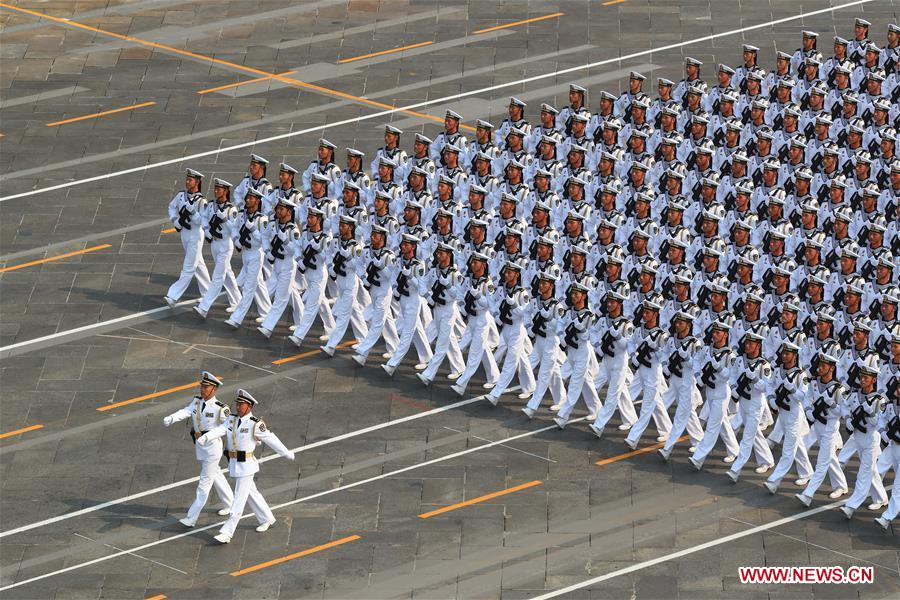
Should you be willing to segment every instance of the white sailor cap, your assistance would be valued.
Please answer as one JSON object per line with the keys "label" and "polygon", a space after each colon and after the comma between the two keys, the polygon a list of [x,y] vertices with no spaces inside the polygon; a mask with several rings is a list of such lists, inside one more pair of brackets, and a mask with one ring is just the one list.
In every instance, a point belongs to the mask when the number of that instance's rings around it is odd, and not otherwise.
{"label": "white sailor cap", "polygon": [[745,302],[754,301],[752,302],[762,303],[764,300],[764,293],[761,287],[755,284],[751,284],[746,287],[744,291],[743,298]]}
{"label": "white sailor cap", "polygon": [[517,127],[511,127],[507,133],[507,137],[513,135],[521,137],[525,138],[526,134],[521,128]]}
{"label": "white sailor cap", "polygon": [[468,258],[468,261],[476,260],[484,262],[488,262],[492,259],[485,253],[477,251],[472,251]]}
{"label": "white sailor cap", "polygon": [[544,143],[556,146],[557,142],[558,142],[557,139],[549,135],[543,134],[540,139],[540,143]]}
{"label": "white sailor cap", "polygon": [[841,45],[845,46],[849,45],[849,41],[846,39],[840,36],[834,36],[833,41],[835,45]]}
{"label": "white sailor cap", "polygon": [[469,194],[474,193],[484,196],[486,196],[488,192],[485,188],[481,186],[476,184],[471,184],[468,189]]}
{"label": "white sailor cap", "polygon": [[222,386],[222,381],[214,375],[208,371],[203,371],[201,375],[200,385],[213,385],[217,387]]}
{"label": "white sailor cap", "polygon": [[751,326],[746,330],[744,334],[743,339],[747,340],[748,339],[753,341],[760,342],[764,341],[765,337],[765,328],[759,324],[755,326]]}
{"label": "white sailor cap", "polygon": [[221,187],[226,189],[230,189],[234,186],[229,182],[220,178],[214,178],[214,187]]}
{"label": "white sailor cap", "polygon": [[790,61],[791,57],[791,55],[790,54],[783,51],[777,51],[776,54],[776,60]]}
{"label": "white sailor cap", "polygon": [[636,71],[631,71],[629,75],[630,79],[633,79],[643,81],[646,79],[646,76]]}
{"label": "white sailor cap", "polygon": [[374,200],[385,200],[389,202],[393,200],[392,196],[386,192],[380,189],[376,189],[374,193]]}
{"label": "white sailor cap", "polygon": [[203,179],[204,175],[200,172],[196,170],[191,168],[187,168],[185,171],[186,175],[187,176],[198,179]]}
{"label": "white sailor cap", "polygon": [[362,191],[362,189],[359,185],[352,181],[348,180],[344,180],[343,185],[343,189],[346,190],[348,189],[356,191],[358,193]]}
{"label": "white sailor cap", "polygon": [[755,46],[748,44],[743,44],[742,47],[743,52],[747,52],[756,53],[759,51],[759,48]]}
{"label": "white sailor cap", "polygon": [[619,119],[615,118],[610,118],[603,122],[603,128],[612,130],[616,131],[620,131],[623,127],[622,123]]}
{"label": "white sailor cap", "polygon": [[517,204],[519,200],[517,196],[514,195],[507,192],[503,192],[500,197],[501,202],[507,202]]}
{"label": "white sailor cap", "polygon": [[441,149],[441,153],[451,152],[454,153],[459,154],[463,151],[459,147],[454,144],[449,143],[445,143]]}
{"label": "white sailor cap", "polygon": [[786,338],[781,341],[780,347],[780,351],[783,352],[788,351],[796,353],[800,351],[800,346],[790,339]]}
{"label": "white sailor cap", "polygon": [[509,270],[513,270],[518,272],[522,272],[522,266],[519,262],[511,260],[507,260],[503,266],[503,271]]}
{"label": "white sailor cap", "polygon": [[731,319],[728,315],[724,315],[714,320],[711,324],[712,329],[723,331],[730,331],[733,326],[733,324]]}
{"label": "white sailor cap", "polygon": [[809,67],[809,66],[816,67],[820,67],[822,63],[814,56],[809,56],[804,59],[804,66]]}
{"label": "white sailor cap", "polygon": [[820,35],[817,32],[809,30],[803,30],[801,35],[805,38],[816,38]]}
{"label": "white sailor cap", "polygon": [[[740,99],[736,91],[730,88],[728,88],[722,92],[719,97],[720,102],[726,102],[735,103]],[[728,124],[735,123],[740,124],[740,120],[736,118],[728,120]]]}
{"label": "white sailor cap", "polygon": [[600,99],[602,100],[606,100],[612,102],[616,101],[617,97],[609,91],[604,90],[600,92]]}
{"label": "white sailor cap", "polygon": [[555,115],[559,112],[556,108],[551,105],[546,103],[542,103],[540,108],[541,112],[547,112]]}
{"label": "white sailor cap", "polygon": [[399,128],[393,125],[389,124],[385,124],[385,133],[387,133],[399,136],[403,133]]}
{"label": "white sailor cap", "polygon": [[871,26],[871,22],[862,18],[856,18],[855,21],[855,26],[859,26],[867,28]]}
{"label": "white sailor cap", "polygon": [[539,177],[551,179],[553,176],[551,172],[544,168],[537,168],[534,172],[533,177],[535,178]]}
{"label": "white sailor cap", "polygon": [[357,149],[353,148],[346,148],[347,155],[350,156],[361,158],[365,156],[365,153]]}
{"label": "white sailor cap", "polygon": [[835,322],[835,311],[833,307],[829,305],[825,305],[820,308],[816,313],[816,318],[818,321],[822,321]]}
{"label": "white sailor cap", "polygon": [[653,310],[657,311],[661,310],[664,302],[664,299],[661,294],[654,292],[650,292],[644,299],[641,306],[645,309]]}
{"label": "white sailor cap", "polygon": [[494,130],[494,125],[491,123],[485,120],[481,119],[477,119],[476,123],[476,127],[479,128],[490,130]]}
{"label": "white sailor cap", "polygon": [[581,122],[585,123],[589,122],[589,115],[585,113],[581,112],[577,112],[572,115],[573,122]]}
{"label": "white sailor cap", "polygon": [[336,150],[337,146],[336,145],[325,138],[320,138],[319,141],[319,147],[321,147],[329,149],[333,151]]}
{"label": "white sailor cap", "polygon": [[888,31],[893,33],[897,33],[900,34],[900,26],[897,25],[899,24],[894,23],[890,23],[888,26]]}
{"label": "white sailor cap", "polygon": [[[318,172],[313,172],[310,177],[310,181],[316,181],[327,184],[331,181],[326,175]],[[286,171],[290,173],[292,171]]]}
{"label": "white sailor cap", "polygon": [[765,75],[763,71],[758,69],[753,69],[748,72],[747,76],[746,76],[748,80],[762,81]]}
{"label": "white sailor cap", "polygon": [[244,402],[254,406],[258,404],[258,401],[246,390],[242,388],[237,391],[236,398],[236,402]]}
{"label": "white sailor cap", "polygon": [[689,56],[684,59],[685,64],[687,65],[694,66],[698,66],[698,67],[703,65],[703,62],[695,58]]}
{"label": "white sailor cap", "polygon": [[307,216],[315,216],[320,218],[324,218],[325,214],[323,210],[317,207],[313,206],[309,206],[307,209]]}
{"label": "white sailor cap", "polygon": [[434,142],[432,140],[423,134],[417,133],[415,136],[415,143],[421,143],[425,145],[430,145]]}
{"label": "white sailor cap", "polygon": [[292,210],[296,210],[297,206],[296,202],[290,198],[284,196],[280,198],[276,204],[276,206],[282,206],[288,208]]}
{"label": "white sailor cap", "polygon": [[859,367],[861,372],[870,375],[878,376],[881,371],[881,360],[879,356],[873,353],[867,356],[860,362]]}
{"label": "white sailor cap", "polygon": [[262,192],[256,188],[251,186],[250,186],[247,191],[245,195],[246,196],[253,196],[258,198],[262,198],[263,196]]}
{"label": "white sailor cap", "polygon": [[571,246],[570,251],[573,254],[578,254],[586,256],[589,254],[589,249],[580,244],[575,244]]}
{"label": "white sailor cap", "polygon": [[385,236],[389,233],[387,228],[377,223],[372,223],[370,227],[370,233],[375,234],[377,233]]}
{"label": "white sailor cap", "polygon": [[408,233],[403,233],[401,237],[401,243],[419,244],[421,240],[415,235]]}
{"label": "white sailor cap", "polygon": [[641,272],[650,274],[655,275],[658,273],[659,266],[659,262],[655,259],[650,258],[650,259],[643,260],[640,262]]}
{"label": "white sailor cap", "polygon": [[735,70],[731,67],[721,62],[718,66],[718,71],[726,73],[730,75],[734,75],[735,74]]}
{"label": "white sailor cap", "polygon": [[422,168],[417,165],[413,165],[410,170],[408,177],[414,175],[426,178],[428,177],[428,172]]}
{"label": "white sailor cap", "polygon": [[517,159],[513,158],[508,161],[505,168],[507,169],[511,167],[516,168],[520,170],[524,170],[525,168],[524,164]]}
{"label": "white sailor cap", "polygon": [[712,278],[707,282],[707,286],[711,293],[725,294],[726,295],[730,292],[730,288],[728,280],[723,274]]}
{"label": "white sailor cap", "polygon": [[458,113],[452,110],[448,109],[445,113],[445,117],[447,117],[458,121],[462,120],[463,117]]}
{"label": "white sailor cap", "polygon": [[510,97],[509,104],[511,105],[518,106],[524,108],[527,106],[527,103],[515,97]]}
{"label": "white sailor cap", "polygon": [[412,198],[407,198],[404,208],[407,209],[422,210],[423,206],[420,202]]}
{"label": "white sailor cap", "polygon": [[829,364],[836,365],[839,361],[839,357],[841,353],[841,348],[837,343],[831,342],[825,344],[819,352],[819,356],[820,362],[824,362]]}
{"label": "white sailor cap", "polygon": [[345,223],[350,225],[357,226],[358,224],[357,220],[353,216],[345,214],[341,214],[339,220],[341,224]]}
{"label": "white sailor cap", "polygon": [[450,244],[444,241],[439,241],[436,247],[436,251],[448,253],[452,255],[456,249]]}
{"label": "white sailor cap", "polygon": [[291,174],[297,174],[298,170],[286,163],[282,162],[279,166],[279,171]]}
{"label": "white sailor cap", "polygon": [[439,177],[439,184],[444,184],[455,188],[456,184],[456,180],[444,174]]}
{"label": "white sailor cap", "polygon": [[630,106],[633,108],[645,109],[644,110],[648,109],[651,103],[649,96],[643,95],[637,95],[633,98]]}
{"label": "white sailor cap", "polygon": [[577,92],[582,94],[586,94],[588,90],[584,87],[573,83],[574,84],[570,84],[569,88],[571,92]]}
{"label": "white sailor cap", "polygon": [[264,165],[268,165],[269,161],[265,158],[257,154],[250,154],[250,162],[259,164]]}
{"label": "white sailor cap", "polygon": [[540,211],[549,212],[553,209],[545,200],[541,199],[536,199],[532,208],[532,213],[539,210]]}
{"label": "white sailor cap", "polygon": [[397,163],[393,160],[385,155],[381,155],[379,159],[379,166],[385,166],[394,169],[397,167]]}
{"label": "white sailor cap", "polygon": [[575,185],[583,188],[587,185],[584,179],[580,177],[571,177],[566,181],[566,185]]}
{"label": "white sailor cap", "polygon": [[661,77],[660,77],[656,79],[659,86],[673,87],[675,85],[673,81],[669,79]]}

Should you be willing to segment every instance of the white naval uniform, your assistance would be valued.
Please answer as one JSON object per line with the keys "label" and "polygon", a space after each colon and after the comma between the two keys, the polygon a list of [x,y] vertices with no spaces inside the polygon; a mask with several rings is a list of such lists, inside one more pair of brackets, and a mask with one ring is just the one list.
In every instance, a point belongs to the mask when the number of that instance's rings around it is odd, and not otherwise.
{"label": "white naval uniform", "polygon": [[577,311],[569,309],[562,318],[563,330],[563,339],[561,344],[565,349],[566,361],[562,369],[562,376],[568,378],[565,400],[557,413],[556,422],[567,422],[571,413],[580,397],[584,398],[589,414],[595,418],[602,406],[593,381],[596,369],[596,358],[590,342],[590,335],[595,315],[588,309]]}
{"label": "white naval uniform", "polygon": [[783,436],[781,455],[767,481],[777,487],[795,464],[799,479],[808,479],[813,471],[805,444],[803,440],[809,429],[805,416],[803,400],[808,390],[808,385],[800,368],[786,370],[782,368],[777,374],[767,395],[770,407],[778,412],[776,427],[779,423]]}
{"label": "white naval uniform", "polygon": [[303,280],[305,287],[302,310],[299,315],[295,314],[295,329],[292,337],[302,342],[308,333],[317,315],[321,317],[326,335],[330,335],[335,323],[332,311],[325,297],[327,256],[332,240],[330,234],[324,230],[319,232],[304,231],[295,247],[295,255],[297,270]]}
{"label": "white naval uniform", "polygon": [[428,279],[431,284],[429,296],[433,315],[432,323],[436,330],[436,341],[433,355],[422,375],[431,382],[446,357],[449,361],[453,373],[461,373],[465,368],[465,363],[459,347],[459,340],[455,332],[460,318],[458,302],[460,298],[463,280],[462,274],[452,264],[446,269],[435,266],[428,275]]}
{"label": "white naval uniform", "polygon": [[837,434],[840,421],[840,404],[846,393],[846,388],[834,380],[823,385],[818,379],[810,382],[809,393],[811,407],[807,413],[807,421],[813,420],[811,432],[818,442],[819,446],[814,472],[802,494],[807,497],[812,498],[828,473],[833,489],[847,489],[846,478],[839,464],[835,447],[835,438],[841,437]]}
{"label": "white naval uniform", "polygon": [[860,463],[853,491],[845,506],[855,510],[871,495],[874,504],[885,504],[888,499],[880,474],[876,465],[881,450],[879,432],[877,427],[881,409],[887,400],[877,392],[867,395],[859,391],[849,400],[849,419],[854,430],[852,435],[857,445]]}
{"label": "white naval uniform", "polygon": [[729,472],[737,477],[754,452],[759,466],[773,466],[775,462],[770,448],[762,430],[762,422],[765,406],[767,409],[767,387],[772,373],[771,366],[763,357],[749,359],[745,358],[732,373],[734,394],[732,398],[737,401],[743,427],[738,456],[732,464]]}
{"label": "white naval uniform", "polygon": [[241,324],[255,299],[258,313],[264,318],[271,308],[271,302],[262,271],[262,265],[268,225],[268,218],[259,211],[250,216],[245,210],[238,214],[233,230],[235,249],[240,251],[243,263],[242,271],[238,278],[241,284],[242,297],[235,310],[229,319],[232,323]]}
{"label": "white naval uniform", "polygon": [[233,230],[237,215],[237,209],[230,203],[219,204],[215,202],[209,202],[203,215],[203,227],[206,239],[209,244],[214,263],[214,267],[209,286],[198,307],[202,311],[207,312],[224,287],[229,306],[234,307],[239,303],[241,296],[231,264],[231,259],[234,251]]}
{"label": "white naval uniform", "polygon": [[399,312],[397,318],[397,327],[400,338],[396,349],[386,365],[396,368],[402,361],[409,350],[411,344],[415,344],[420,364],[429,362],[432,356],[432,352],[427,340],[422,316],[423,310],[423,299],[428,293],[425,280],[425,267],[421,260],[415,258],[411,260],[401,259],[394,288],[394,298],[399,302]]}
{"label": "white naval uniform", "polygon": [[[891,419],[887,421],[885,428],[885,432],[888,438],[888,446],[884,451],[890,453],[894,472],[894,481],[888,506],[881,516],[885,520],[890,521],[896,518],[900,512],[900,411],[895,410],[895,414]],[[895,409],[898,405],[894,404]]]}
{"label": "white naval uniform", "polygon": [[179,278],[169,288],[165,296],[177,302],[184,293],[195,276],[201,296],[205,294],[209,286],[210,280],[209,274],[202,255],[204,236],[202,225],[202,213],[207,202],[201,193],[190,194],[185,189],[176,194],[170,202],[168,208],[168,217],[179,233],[185,254]]}
{"label": "white naval uniform", "polygon": [[630,320],[623,315],[619,317],[605,317],[600,320],[593,332],[592,342],[600,358],[597,378],[594,382],[595,388],[600,389],[605,383],[607,387],[606,397],[593,425],[594,431],[599,437],[617,409],[619,411],[622,424],[629,428],[637,421],[637,415],[629,392],[628,345],[634,331],[634,327]]}
{"label": "white naval uniform", "polygon": [[274,279],[272,305],[261,327],[273,332],[289,303],[299,304],[299,299],[295,279],[294,245],[300,237],[300,233],[296,225],[289,221],[284,224],[271,222],[269,230],[271,234],[265,259],[272,265],[271,281]]}
{"label": "white naval uniform", "polygon": [[187,518],[192,524],[196,522],[207,501],[210,491],[213,487],[225,507],[230,507],[233,500],[232,491],[224,475],[218,467],[223,451],[222,441],[217,438],[200,443],[197,438],[225,422],[230,414],[229,408],[217,400],[215,396],[206,401],[196,395],[188,405],[165,418],[166,425],[188,419],[192,421],[191,437],[194,442],[196,459],[202,464],[195,498],[187,513]]}
{"label": "white naval uniform", "polygon": [[726,344],[724,348],[707,347],[703,356],[700,360],[701,366],[699,381],[705,390],[707,414],[706,427],[704,434],[692,457],[692,462],[696,465],[702,465],[708,455],[721,437],[726,449],[726,455],[732,458],[736,457],[740,449],[729,419],[727,412],[731,399],[731,388],[730,384],[731,374],[737,359],[735,352]]}
{"label": "white naval uniform", "polygon": [[227,454],[229,458],[229,475],[235,480],[234,497],[229,518],[220,529],[220,533],[231,539],[245,508],[248,502],[260,525],[273,522],[275,519],[270,508],[256,486],[254,476],[259,470],[258,460],[253,452],[260,443],[264,443],[282,457],[294,460],[294,453],[284,446],[277,436],[266,428],[265,423],[248,412],[243,418],[233,414],[228,417],[226,421],[199,438],[198,443],[224,437]]}
{"label": "white naval uniform", "polygon": [[514,376],[518,373],[518,380],[523,393],[532,393],[535,387],[535,382],[526,345],[526,338],[524,319],[530,296],[526,289],[517,285],[511,289],[504,285],[500,287],[496,293],[496,297],[499,301],[497,307],[501,339],[506,348],[506,352],[501,370],[494,387],[487,398],[496,402],[511,383]]}
{"label": "white naval uniform", "polygon": [[662,375],[659,357],[660,351],[667,338],[668,334],[658,327],[651,330],[641,327],[632,337],[629,346],[629,354],[638,366],[630,385],[629,394],[633,401],[642,393],[641,410],[637,420],[631,429],[625,443],[636,445],[649,424],[651,417],[655,420],[659,437],[667,437],[671,428],[671,421],[661,402]]}
{"label": "white naval uniform", "polygon": [[529,329],[530,335],[533,339],[533,347],[529,360],[532,370],[537,369],[537,374],[534,391],[527,405],[532,410],[537,410],[546,392],[550,390],[554,405],[560,404],[565,395],[565,390],[561,375],[561,366],[562,358],[559,346],[558,326],[559,322],[559,303],[557,299],[551,296],[550,300],[543,300],[540,296],[533,298],[533,316]]}
{"label": "white naval uniform", "polygon": [[662,398],[663,406],[676,402],[676,409],[667,441],[662,449],[664,453],[671,452],[683,432],[687,429],[691,447],[696,447],[702,439],[704,433],[695,409],[703,402],[695,382],[698,358],[701,345],[697,338],[689,335],[684,338],[673,337],[668,340],[664,352],[666,357],[665,372],[669,374],[669,386],[665,393],[675,397],[669,402]]}
{"label": "white naval uniform", "polygon": [[386,248],[376,250],[369,247],[365,252],[366,267],[364,281],[364,285],[369,292],[371,303],[365,310],[368,315],[366,319],[368,330],[366,337],[360,342],[356,350],[357,354],[363,357],[367,357],[372,348],[383,335],[387,353],[393,353],[399,341],[396,323],[391,305],[394,273],[396,264],[395,254]]}
{"label": "white naval uniform", "polygon": [[490,347],[494,341],[492,327],[493,317],[488,313],[492,310],[491,297],[494,292],[494,285],[489,276],[477,279],[470,277],[467,283],[467,289],[464,296],[464,312],[468,317],[467,328],[466,332],[470,340],[465,370],[455,383],[456,389],[464,391],[468,383],[483,362],[485,369],[485,376],[488,383],[495,383],[499,375],[499,370]]}
{"label": "white naval uniform", "polygon": [[[335,325],[327,342],[327,347],[334,348],[341,342],[348,326],[352,326],[354,336],[356,340],[360,341],[366,338],[368,330],[363,314],[363,307],[357,297],[360,284],[360,274],[363,269],[362,257],[363,249],[361,244],[355,237],[348,240],[338,240],[335,245],[335,251],[330,262],[329,269],[331,277],[336,281],[338,293],[333,309]],[[368,294],[364,295],[368,300]]]}

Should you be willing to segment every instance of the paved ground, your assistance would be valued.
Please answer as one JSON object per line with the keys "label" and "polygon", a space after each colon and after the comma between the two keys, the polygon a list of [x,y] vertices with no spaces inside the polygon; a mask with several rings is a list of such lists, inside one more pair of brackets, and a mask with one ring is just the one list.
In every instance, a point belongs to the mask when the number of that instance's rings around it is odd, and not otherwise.
{"label": "paved ground", "polygon": [[[836,597],[895,598],[900,588],[899,532],[883,535],[865,509],[850,523],[834,509],[800,512],[789,483],[777,497],[766,494],[755,474],[732,486],[717,455],[704,474],[693,473],[681,448],[667,466],[652,452],[627,453],[618,431],[598,443],[581,423],[557,432],[545,413],[528,423],[511,394],[495,409],[478,399],[460,402],[444,383],[423,390],[406,364],[392,381],[374,365],[361,370],[342,353],[329,361],[310,344],[299,357],[280,328],[271,341],[225,328],[220,307],[205,324],[187,309],[161,308],[161,298],[181,262],[178,239],[162,232],[165,206],[181,180],[183,155],[201,154],[187,163],[210,175],[239,180],[252,148],[226,149],[292,132],[298,135],[259,143],[252,151],[305,167],[322,132],[336,144],[374,151],[386,120],[412,131],[438,132],[432,118],[451,104],[471,122],[480,117],[501,120],[508,95],[563,104],[569,81],[585,83],[595,98],[600,89],[618,90],[630,68],[678,79],[683,56],[738,64],[740,43],[753,40],[768,65],[776,48],[796,48],[801,28],[848,35],[855,15],[870,18],[878,43],[899,11],[896,2],[872,1],[826,13],[829,2],[721,2],[695,1],[409,3],[341,0],[197,3],[169,0],[103,1],[0,4],[0,262],[0,383],[0,590],[7,598],[394,598],[531,598],[594,579],[594,583],[562,595],[569,598]],[[186,401],[201,368],[223,376],[228,399],[238,385],[251,389],[262,402],[261,415],[291,448],[303,447],[294,464],[280,459],[265,462],[257,484],[276,509],[279,524],[263,536],[244,524],[228,547],[215,545],[212,511],[189,533],[176,522],[192,499],[196,465],[185,428],[163,429],[160,418]],[[738,583],[739,565],[875,565],[875,584],[857,586],[751,586]],[[531,482],[531,487],[427,518],[420,514]],[[229,573],[309,549],[311,554],[232,578]],[[154,105],[49,127],[52,123],[150,102]],[[287,76],[201,94],[197,92],[288,71]],[[347,59],[426,41],[432,45],[358,60]],[[384,107],[427,102],[431,105],[379,117]],[[90,252],[14,270],[10,267],[86,249]],[[557,17],[481,33],[475,32],[556,13]],[[596,67],[520,83],[529,78],[590,64]],[[71,21],[40,21],[28,9]],[[475,95],[447,102],[444,97],[479,90]],[[811,11],[812,16],[764,25]]]}

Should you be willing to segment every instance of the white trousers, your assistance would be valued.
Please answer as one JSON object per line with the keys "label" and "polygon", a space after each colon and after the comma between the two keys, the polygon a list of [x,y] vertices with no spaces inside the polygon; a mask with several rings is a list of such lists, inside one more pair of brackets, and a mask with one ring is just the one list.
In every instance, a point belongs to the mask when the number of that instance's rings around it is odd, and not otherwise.
{"label": "white trousers", "polygon": [[538,373],[533,394],[527,405],[532,410],[538,409],[544,396],[549,388],[554,404],[558,404],[562,401],[565,392],[561,374],[559,342],[558,337],[548,333],[546,337],[536,336],[529,359],[532,371],[537,367]]}
{"label": "white trousers", "polygon": [[387,352],[393,353],[399,342],[399,338],[391,305],[392,288],[385,284],[379,287],[373,286],[370,290],[371,305],[365,309],[369,316],[367,320],[368,332],[365,338],[361,341],[356,353],[366,357],[383,335]]}
{"label": "white trousers", "polygon": [[727,413],[731,394],[729,386],[723,382],[715,388],[706,387],[706,399],[707,415],[706,428],[693,456],[694,460],[702,464],[715,446],[720,437],[726,448],[726,452],[728,456],[736,457],[740,449],[729,419]]}
{"label": "white trousers", "polygon": [[328,347],[335,347],[342,341],[348,325],[351,325],[356,340],[364,340],[368,333],[368,329],[363,316],[363,309],[357,300],[359,279],[354,272],[338,278],[338,297],[333,308],[335,324],[327,343]]}
{"label": "white trousers", "polygon": [[672,377],[669,382],[669,387],[665,394],[670,394],[677,403],[671,429],[664,447],[664,451],[671,452],[683,432],[687,430],[691,446],[696,446],[701,440],[704,433],[695,409],[701,402],[699,391],[696,387],[693,375],[688,374],[682,377]]}
{"label": "white trousers", "polygon": [[900,444],[891,441],[889,445],[884,452],[890,454],[894,472],[894,479],[890,501],[886,509],[881,516],[888,521],[895,519],[900,513]]}
{"label": "white trousers", "polygon": [[210,245],[211,252],[214,262],[214,267],[211,277],[209,286],[198,307],[205,311],[209,310],[224,287],[229,306],[235,306],[239,303],[241,296],[231,264],[231,259],[234,249],[233,245],[230,240],[215,240]]}
{"label": "white trousers", "polygon": [[846,478],[838,462],[835,447],[835,434],[839,426],[839,417],[827,419],[826,425],[816,421],[813,426],[811,433],[815,435],[819,445],[817,459],[813,475],[803,493],[805,496],[812,497],[824,481],[826,474],[830,477],[831,484],[833,489],[847,489]]}
{"label": "white trousers", "polygon": [[887,495],[880,475],[876,465],[880,450],[880,440],[877,428],[873,425],[868,428],[868,432],[854,431],[853,436],[858,448],[860,463],[853,491],[846,503],[848,507],[855,510],[871,495],[873,503],[883,503],[887,501]]}
{"label": "white trousers", "polygon": [[601,403],[593,382],[596,372],[596,361],[594,357],[594,352],[588,341],[584,340],[577,349],[570,347],[566,353],[566,362],[562,369],[563,378],[568,374],[568,383],[565,399],[557,414],[558,418],[567,421],[579,398],[584,398],[589,414],[598,414],[601,408]]}
{"label": "white trousers", "polygon": [[768,478],[769,482],[777,486],[787,474],[792,466],[796,465],[798,477],[802,479],[807,479],[812,476],[813,471],[803,439],[805,433],[804,428],[806,421],[802,406],[797,402],[792,402],[790,410],[779,409],[776,425],[780,424],[780,429],[783,436],[781,456],[773,471]]}
{"label": "white trousers", "polygon": [[433,355],[422,375],[430,380],[434,379],[445,358],[449,360],[452,372],[460,373],[466,368],[455,331],[456,323],[459,317],[458,308],[454,302],[446,305],[436,306],[433,311],[434,316],[432,324],[436,329],[436,342]]}
{"label": "white trousers", "polygon": [[294,275],[295,270],[293,260],[285,260],[284,264],[278,266],[273,272],[270,278],[270,282],[274,282],[273,289],[272,305],[266,316],[261,326],[271,331],[274,330],[287,307],[297,293]]}
{"label": "white trousers", "polygon": [[268,504],[256,487],[254,475],[235,478],[234,496],[229,517],[220,529],[220,533],[229,537],[233,536],[247,503],[248,502],[260,525],[274,520],[274,516]]}
{"label": "white trousers", "polygon": [[187,511],[187,518],[195,524],[208,499],[210,491],[214,488],[223,505],[230,507],[233,502],[233,494],[224,474],[219,467],[220,459],[202,461],[200,476],[194,501]]}
{"label": "white trousers", "polygon": [[602,431],[618,409],[622,423],[631,427],[637,420],[637,415],[629,390],[629,371],[627,367],[628,356],[623,352],[620,356],[603,356],[599,363],[598,374],[594,382],[595,389],[601,389],[605,383],[607,385],[606,397],[594,423],[594,427]]}
{"label": "white trousers", "polygon": [[634,444],[638,442],[649,424],[651,417],[655,420],[659,436],[667,436],[671,429],[671,421],[661,402],[661,369],[659,363],[654,360],[651,367],[640,366],[631,383],[629,392],[632,399],[636,398],[638,394],[642,394],[641,410],[637,420],[632,427],[626,440]]}
{"label": "white trousers", "polygon": [[422,322],[421,315],[422,298],[410,292],[411,296],[404,296],[400,302],[400,312],[398,320],[398,330],[400,337],[398,345],[387,365],[395,368],[402,362],[411,345],[415,344],[420,362],[428,363],[433,355],[425,334],[425,327]]}
{"label": "white trousers", "polygon": [[525,350],[525,342],[526,338],[524,326],[519,321],[505,326],[501,332],[501,337],[506,346],[506,353],[501,371],[495,386],[491,391],[489,395],[495,398],[499,398],[511,384],[514,376],[518,373],[519,384],[523,392],[533,392],[535,385],[535,381],[528,355]]}
{"label": "white trousers", "polygon": [[475,374],[480,365],[484,362],[486,382],[495,383],[499,375],[499,370],[491,350],[488,346],[491,336],[491,332],[487,312],[481,312],[469,318],[467,330],[470,340],[465,370],[454,384],[465,390],[468,383]]}
{"label": "white trousers", "polygon": [[241,252],[243,260],[242,281],[241,287],[242,297],[237,307],[230,317],[231,322],[242,323],[255,299],[257,310],[264,318],[271,309],[271,302],[266,289],[266,285],[262,272],[262,250],[245,250]]}
{"label": "white trousers", "polygon": [[321,317],[326,334],[330,335],[330,332],[334,329],[335,323],[331,308],[325,298],[325,279],[321,277],[316,279],[307,278],[307,287],[303,299],[303,307],[300,321],[295,319],[295,327],[294,336],[301,340],[305,338],[317,316]]}
{"label": "white trousers", "polygon": [[210,283],[210,277],[202,255],[202,250],[205,239],[202,235],[195,235],[187,236],[182,233],[181,240],[185,254],[179,278],[171,284],[166,295],[177,302],[187,289],[192,280],[196,277],[199,290],[201,296],[206,294]]}
{"label": "white trousers", "polygon": [[735,474],[739,474],[744,466],[750,459],[751,453],[755,452],[756,459],[758,465],[774,465],[775,461],[767,441],[762,431],[761,423],[763,418],[763,406],[766,402],[765,397],[759,394],[752,394],[750,399],[742,399],[738,402],[743,428],[739,452],[729,471]]}

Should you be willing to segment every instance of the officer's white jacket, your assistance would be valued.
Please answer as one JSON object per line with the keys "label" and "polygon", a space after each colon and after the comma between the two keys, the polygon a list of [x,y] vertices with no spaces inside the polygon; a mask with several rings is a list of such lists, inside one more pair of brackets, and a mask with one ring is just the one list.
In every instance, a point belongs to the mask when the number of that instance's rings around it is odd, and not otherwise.
{"label": "officer's white jacket", "polygon": [[253,452],[260,443],[264,443],[281,456],[293,460],[294,455],[280,440],[273,432],[269,431],[263,421],[247,413],[243,418],[233,414],[229,416],[225,422],[217,426],[201,437],[199,441],[204,443],[208,440],[219,438],[224,438],[225,448],[227,452],[240,451],[247,453],[245,461],[240,462],[235,458],[229,458],[229,475],[234,478],[251,476],[259,471],[258,456]]}
{"label": "officer's white jacket", "polygon": [[[230,415],[230,409],[214,396],[205,402],[200,396],[195,396],[188,405],[168,416],[175,422],[191,419],[192,438],[196,440],[204,433],[224,424]],[[221,458],[223,449],[222,442],[218,437],[201,442],[195,441],[195,454],[198,461],[207,461],[212,460],[217,461]]]}

